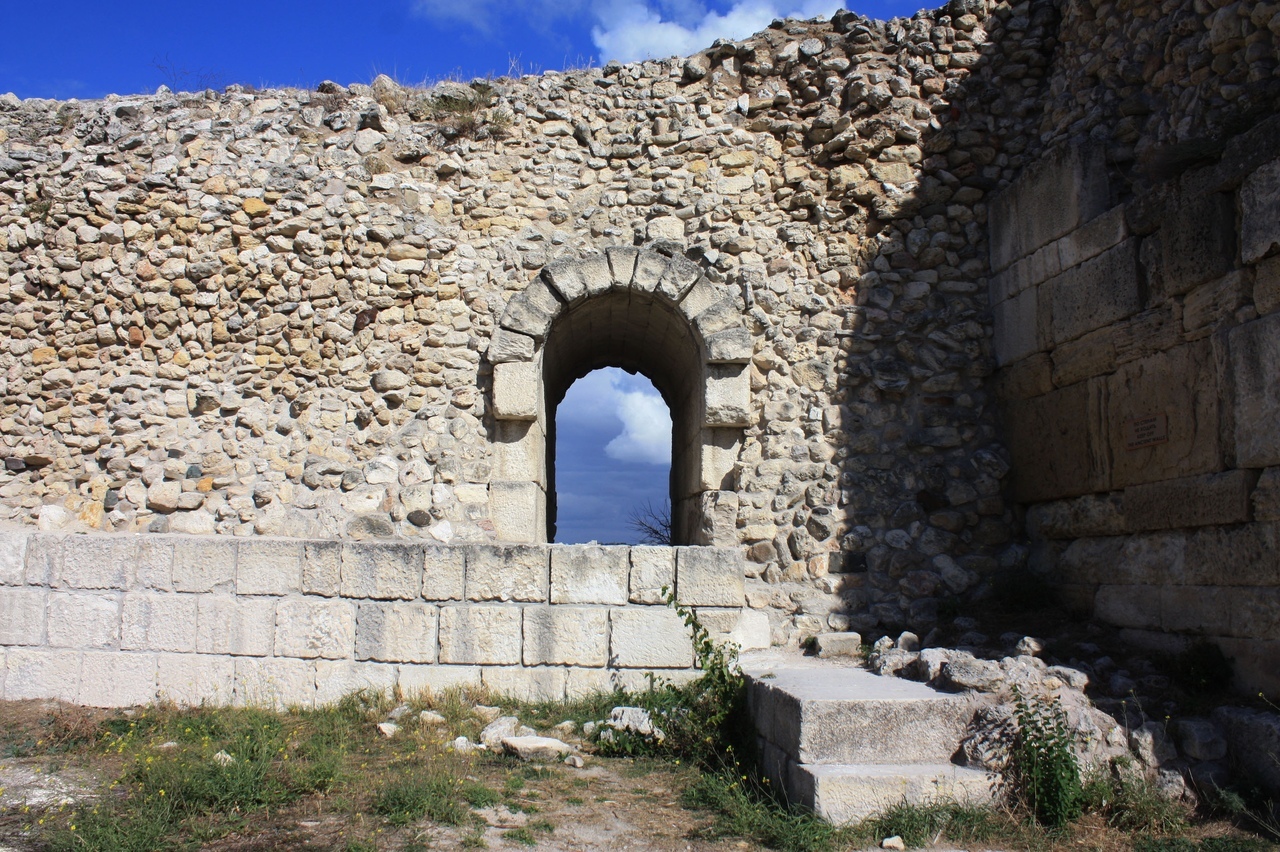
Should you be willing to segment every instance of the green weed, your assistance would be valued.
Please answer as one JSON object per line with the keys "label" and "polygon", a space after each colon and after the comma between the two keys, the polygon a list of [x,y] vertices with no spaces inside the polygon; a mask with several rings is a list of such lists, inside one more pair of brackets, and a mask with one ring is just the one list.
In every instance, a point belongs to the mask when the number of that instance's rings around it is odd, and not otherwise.
{"label": "green weed", "polygon": [[773,797],[765,784],[734,767],[718,773],[707,773],[698,778],[681,796],[682,805],[691,809],[712,811],[715,815],[714,823],[700,834],[707,839],[738,837],[749,838],[783,852],[826,852],[844,847],[853,836],[849,829],[839,829],[807,811],[788,807]]}
{"label": "green weed", "polygon": [[1060,826],[1078,817],[1082,811],[1082,796],[1080,771],[1073,749],[1065,712],[1056,700],[1048,701],[1026,696],[1015,688],[1015,717],[1018,727],[1010,770],[1011,785],[1016,795],[1038,821],[1047,826]]}
{"label": "green weed", "polygon": [[380,790],[373,800],[373,812],[386,818],[393,825],[407,825],[425,818],[437,823],[447,825],[461,825],[466,819],[469,812],[462,800],[460,785],[457,779],[450,776],[425,778],[414,777],[401,779]]}

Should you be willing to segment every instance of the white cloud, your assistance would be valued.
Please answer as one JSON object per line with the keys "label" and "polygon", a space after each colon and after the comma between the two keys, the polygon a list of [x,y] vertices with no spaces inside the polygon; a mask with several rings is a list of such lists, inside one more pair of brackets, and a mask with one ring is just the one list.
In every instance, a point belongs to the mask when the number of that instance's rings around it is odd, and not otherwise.
{"label": "white cloud", "polygon": [[614,434],[605,447],[605,454],[616,461],[669,465],[671,460],[672,426],[669,408],[645,377],[630,375],[619,369],[610,368],[595,371],[575,382],[558,408],[556,416],[561,429],[568,424],[606,436]]}
{"label": "white cloud", "polygon": [[618,391],[617,415],[623,424],[623,432],[606,444],[605,452],[609,457],[619,461],[643,462],[656,465],[669,465],[671,461],[672,439],[672,424],[669,411],[665,403],[656,392],[633,391]]}
{"label": "white cloud", "polygon": [[626,62],[649,58],[687,55],[710,46],[717,38],[740,39],[764,29],[775,19],[790,17],[808,18],[831,15],[844,4],[835,0],[740,0],[722,13],[693,0],[660,0],[657,8],[648,0],[598,0],[592,8],[598,23],[592,30],[593,40],[603,60],[615,59]]}

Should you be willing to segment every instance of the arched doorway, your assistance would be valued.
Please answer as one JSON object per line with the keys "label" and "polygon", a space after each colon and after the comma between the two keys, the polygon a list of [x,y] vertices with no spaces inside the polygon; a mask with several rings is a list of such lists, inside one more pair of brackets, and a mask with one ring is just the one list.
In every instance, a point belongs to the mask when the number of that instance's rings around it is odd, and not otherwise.
{"label": "arched doorway", "polygon": [[744,428],[752,418],[747,368],[753,345],[743,322],[741,298],[707,280],[692,261],[627,247],[614,247],[595,257],[555,262],[508,304],[490,346],[489,359],[494,366],[492,412],[495,419],[495,475],[490,487],[490,509],[497,539],[512,541],[547,541],[554,519],[553,417],[549,417],[573,381],[599,367],[616,366],[647,375],[671,408],[673,423],[672,496],[675,542],[683,544],[732,544],[736,509],[736,463]]}

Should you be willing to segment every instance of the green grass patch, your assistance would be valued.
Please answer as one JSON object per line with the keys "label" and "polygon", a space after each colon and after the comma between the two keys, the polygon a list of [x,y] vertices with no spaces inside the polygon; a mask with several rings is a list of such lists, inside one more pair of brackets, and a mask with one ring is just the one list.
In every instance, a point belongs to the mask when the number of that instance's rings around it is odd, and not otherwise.
{"label": "green grass patch", "polygon": [[404,778],[392,783],[381,790],[375,795],[372,806],[373,812],[386,818],[392,825],[403,826],[425,819],[439,824],[455,826],[463,824],[470,814],[459,780],[451,776]]}

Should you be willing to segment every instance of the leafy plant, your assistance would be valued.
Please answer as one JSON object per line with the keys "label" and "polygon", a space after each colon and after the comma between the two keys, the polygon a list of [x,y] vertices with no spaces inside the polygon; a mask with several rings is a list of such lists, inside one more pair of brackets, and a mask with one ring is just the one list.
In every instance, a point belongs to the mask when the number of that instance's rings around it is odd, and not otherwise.
{"label": "leafy plant", "polygon": [[1079,816],[1082,811],[1082,789],[1080,769],[1073,749],[1065,711],[1056,700],[1049,701],[1025,695],[1015,687],[1015,719],[1018,726],[1010,768],[1011,780],[1016,794],[1034,817],[1046,826],[1060,826]]}

